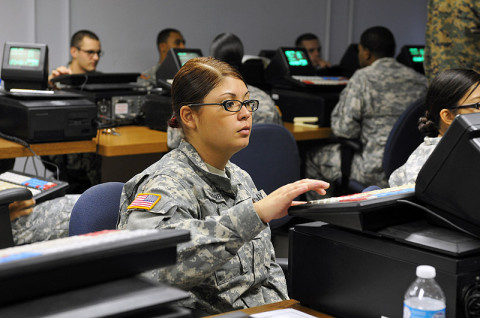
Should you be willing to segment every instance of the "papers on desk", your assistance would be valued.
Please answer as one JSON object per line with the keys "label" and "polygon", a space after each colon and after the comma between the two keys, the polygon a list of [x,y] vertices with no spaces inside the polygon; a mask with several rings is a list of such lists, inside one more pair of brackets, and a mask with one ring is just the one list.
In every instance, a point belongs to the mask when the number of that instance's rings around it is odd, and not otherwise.
{"label": "papers on desk", "polygon": [[309,127],[319,127],[318,124],[318,117],[294,117],[293,122],[294,120],[294,125]]}
{"label": "papers on desk", "polygon": [[255,314],[251,314],[250,317],[261,318],[316,318],[313,316],[305,313],[295,309],[287,308],[289,309],[282,309],[276,310],[260,313]]}

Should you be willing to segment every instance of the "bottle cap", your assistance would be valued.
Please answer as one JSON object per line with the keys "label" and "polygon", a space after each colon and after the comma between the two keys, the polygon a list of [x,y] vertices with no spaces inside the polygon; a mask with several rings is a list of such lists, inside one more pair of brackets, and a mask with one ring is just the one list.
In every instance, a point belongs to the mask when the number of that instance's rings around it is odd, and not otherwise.
{"label": "bottle cap", "polygon": [[417,277],[428,279],[433,278],[435,278],[436,274],[436,271],[434,267],[427,265],[421,265],[417,267],[416,272]]}

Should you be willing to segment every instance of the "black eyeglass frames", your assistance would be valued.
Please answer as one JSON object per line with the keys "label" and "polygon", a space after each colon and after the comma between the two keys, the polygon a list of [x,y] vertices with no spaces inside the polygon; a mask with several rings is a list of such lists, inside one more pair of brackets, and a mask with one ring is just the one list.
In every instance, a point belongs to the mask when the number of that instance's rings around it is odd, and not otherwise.
{"label": "black eyeglass frames", "polygon": [[189,104],[185,106],[194,107],[201,106],[214,105],[223,106],[223,107],[226,111],[233,112],[239,112],[244,105],[249,112],[254,112],[258,109],[259,105],[259,101],[257,100],[247,100],[243,101],[235,100],[226,100],[221,103],[203,103]]}

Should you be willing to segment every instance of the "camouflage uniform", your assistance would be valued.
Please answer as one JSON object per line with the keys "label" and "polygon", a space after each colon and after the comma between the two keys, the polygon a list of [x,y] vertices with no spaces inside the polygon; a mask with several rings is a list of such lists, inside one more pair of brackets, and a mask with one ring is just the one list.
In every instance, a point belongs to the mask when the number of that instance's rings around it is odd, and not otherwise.
{"label": "camouflage uniform", "polygon": [[156,64],[156,65],[145,71],[141,73],[141,74],[137,79],[137,83],[142,85],[149,89],[151,89],[157,86],[156,79],[156,73],[158,69],[161,64]]}
{"label": "camouflage uniform", "polygon": [[[200,310],[211,314],[260,305],[288,299],[285,278],[281,269],[276,262],[269,226],[261,221],[253,206],[253,200],[260,200],[264,195],[264,191],[257,191],[251,177],[237,166],[229,162],[225,169],[226,177],[211,172],[194,148],[187,141],[182,141],[178,148],[165,155],[162,159],[139,174],[125,184],[121,198],[119,229],[159,228],[164,229],[188,229],[191,234],[191,242],[179,245],[176,265],[159,269],[146,273],[150,277],[188,291],[192,294],[188,300],[181,302],[183,306]],[[139,193],[160,194],[160,200],[149,210],[128,207]]]}
{"label": "camouflage uniform", "polygon": [[62,197],[57,198],[43,202],[35,206],[32,213],[28,215],[22,216],[12,221],[12,232],[15,245],[27,244],[42,241],[55,239],[68,236],[70,215],[74,205],[81,195],[67,195]]}
{"label": "camouflage uniform", "polygon": [[418,174],[420,170],[441,139],[441,137],[425,137],[424,142],[418,146],[416,150],[410,155],[405,164],[395,170],[391,175],[389,179],[389,183],[390,187],[400,186],[406,184],[415,183]]}
{"label": "camouflage uniform", "polygon": [[[361,140],[362,150],[354,155],[351,170],[351,178],[367,185],[376,185],[384,188],[388,184],[383,170],[382,163],[384,148],[391,129],[398,117],[411,103],[424,96],[426,92],[426,80],[424,76],[399,63],[393,58],[382,58],[377,60],[369,66],[356,71],[349,81],[331,115],[331,127],[334,134],[339,137]],[[306,169],[305,173],[308,178],[333,181],[341,177],[339,147],[338,143],[315,148],[308,152],[306,158]],[[311,190],[307,195],[309,199],[316,198]]]}
{"label": "camouflage uniform", "polygon": [[[250,98],[253,99],[259,100],[259,107],[252,115],[253,123],[271,123],[281,125],[283,125],[283,122],[279,112],[278,111],[272,98],[266,93],[262,90],[254,86],[248,85],[248,87],[250,94]],[[184,136],[183,132],[181,128],[174,128],[168,127],[167,132],[167,143],[169,148],[172,149],[177,148],[181,140]]]}
{"label": "camouflage uniform", "polygon": [[430,82],[439,72],[453,68],[464,68],[480,70],[480,2],[477,0],[429,0],[428,5],[428,14],[425,41],[425,57],[424,64],[425,72]]}

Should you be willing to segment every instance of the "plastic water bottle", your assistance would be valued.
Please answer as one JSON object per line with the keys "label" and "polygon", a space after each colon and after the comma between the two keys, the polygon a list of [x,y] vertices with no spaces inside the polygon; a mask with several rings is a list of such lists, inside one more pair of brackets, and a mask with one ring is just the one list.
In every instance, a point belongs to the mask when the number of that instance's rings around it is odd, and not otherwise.
{"label": "plastic water bottle", "polygon": [[435,280],[436,272],[434,267],[427,265],[419,265],[416,270],[417,279],[414,281],[405,293],[404,301],[403,318],[444,318],[446,313],[446,301],[445,296],[442,290]]}

